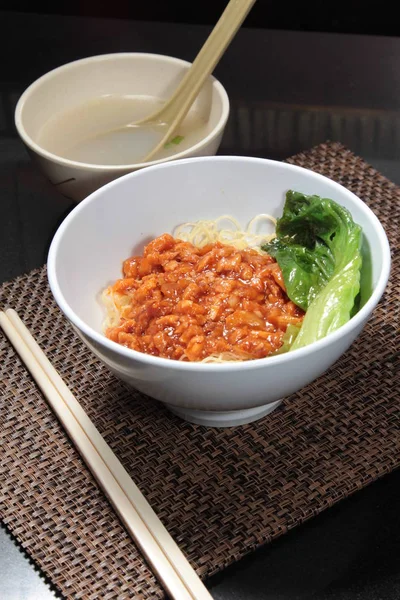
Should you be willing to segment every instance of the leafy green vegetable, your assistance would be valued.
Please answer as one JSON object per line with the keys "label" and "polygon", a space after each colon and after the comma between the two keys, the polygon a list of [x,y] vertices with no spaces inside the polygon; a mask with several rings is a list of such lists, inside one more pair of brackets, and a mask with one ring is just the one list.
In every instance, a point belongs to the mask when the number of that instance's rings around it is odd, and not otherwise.
{"label": "leafy green vegetable", "polygon": [[361,252],[361,227],[355,224],[349,212],[332,200],[313,195],[310,196],[290,190],[287,194],[282,218],[278,219],[276,231],[278,237],[261,248],[277,259],[282,271],[289,298],[306,312],[301,329],[290,349],[295,349],[309,344],[331,333],[350,319],[360,290]]}
{"label": "leafy green vegetable", "polygon": [[288,352],[291,348],[299,333],[300,327],[293,324],[289,324],[286,331],[284,334],[282,339],[283,341],[282,346],[273,354],[282,354]]}
{"label": "leafy green vegetable", "polygon": [[177,135],[175,137],[165,144],[164,143],[164,148],[169,148],[173,145],[178,145],[183,141],[184,137],[184,136]]}

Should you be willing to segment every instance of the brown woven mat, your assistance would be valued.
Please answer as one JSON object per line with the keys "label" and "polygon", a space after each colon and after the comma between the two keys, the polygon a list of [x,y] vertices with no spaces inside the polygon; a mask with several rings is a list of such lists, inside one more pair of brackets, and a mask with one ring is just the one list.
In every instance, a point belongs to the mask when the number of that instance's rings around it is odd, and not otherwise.
{"label": "brown woven mat", "polygon": [[[133,393],[106,371],[75,336],[56,307],[48,288],[45,267],[0,287],[0,306],[10,305],[18,311],[57,368],[200,575],[205,578],[397,467],[400,461],[398,333],[399,329],[398,299],[400,290],[399,237],[400,189],[339,144],[326,143],[288,160],[324,174],[353,190],[378,214],[390,238],[394,261],[388,290],[358,341],[328,373],[283,403],[280,409],[256,423],[226,430],[210,429],[184,423],[155,402],[138,393]],[[163,598],[163,592],[42,397],[5,338],[0,335],[0,381],[1,389],[0,441],[1,515],[8,528],[66,598]]]}

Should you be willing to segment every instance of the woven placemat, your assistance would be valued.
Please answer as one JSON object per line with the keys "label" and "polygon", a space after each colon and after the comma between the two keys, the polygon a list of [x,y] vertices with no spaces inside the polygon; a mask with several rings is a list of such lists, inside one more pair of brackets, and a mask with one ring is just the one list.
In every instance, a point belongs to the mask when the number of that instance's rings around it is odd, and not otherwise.
{"label": "woven placemat", "polygon": [[[259,422],[230,429],[209,429],[182,422],[149,397],[133,392],[113,377],[81,343],[58,310],[48,289],[45,267],[0,287],[0,305],[15,307],[89,415],[136,482],[201,577],[206,578],[400,465],[400,434],[398,342],[399,321],[398,304],[400,288],[399,239],[400,189],[338,143],[325,143],[288,161],[318,171],[353,190],[376,212],[390,237],[394,263],[387,291],[359,339],[329,372],[284,402],[279,409]],[[0,381],[1,389],[0,439],[1,517],[8,528],[65,597],[91,599],[162,598],[164,593],[6,339],[0,335]]]}

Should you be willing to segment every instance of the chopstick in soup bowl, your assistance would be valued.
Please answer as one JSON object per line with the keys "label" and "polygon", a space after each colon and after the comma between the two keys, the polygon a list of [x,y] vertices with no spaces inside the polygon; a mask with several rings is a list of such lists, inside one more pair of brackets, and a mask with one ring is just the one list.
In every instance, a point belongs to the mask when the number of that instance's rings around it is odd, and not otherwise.
{"label": "chopstick in soup bowl", "polygon": [[179,600],[211,600],[212,597],[186,558],[129,475],[51,363],[48,359],[15,311],[10,309],[0,312],[0,325],[34,379],[79,452],[111,503],[122,522],[143,553],[161,583],[172,599]]}

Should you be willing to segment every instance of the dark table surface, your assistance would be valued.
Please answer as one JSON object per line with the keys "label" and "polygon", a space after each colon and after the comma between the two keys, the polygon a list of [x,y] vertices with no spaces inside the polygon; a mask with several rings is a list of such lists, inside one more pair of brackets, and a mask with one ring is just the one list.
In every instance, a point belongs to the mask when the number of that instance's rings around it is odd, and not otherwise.
{"label": "dark table surface", "polygon": [[[214,72],[231,96],[231,115],[219,153],[249,155],[281,159],[326,140],[340,141],[369,162],[393,181],[400,185],[400,38],[337,34],[296,32],[242,28]],[[22,91],[40,75],[66,62],[91,55],[124,51],[144,51],[173,55],[190,61],[194,58],[210,28],[203,26],[0,12],[0,283],[44,264],[49,243],[58,225],[74,205],[47,184],[44,178],[32,165],[15,131],[13,117],[16,102]],[[400,598],[400,519],[398,507],[400,488],[400,470],[387,476],[243,560],[207,582],[214,598],[221,600],[257,599],[276,600],[396,600]],[[0,597],[9,600],[46,600],[56,595],[35,566],[20,550],[4,527],[0,532]]]}

